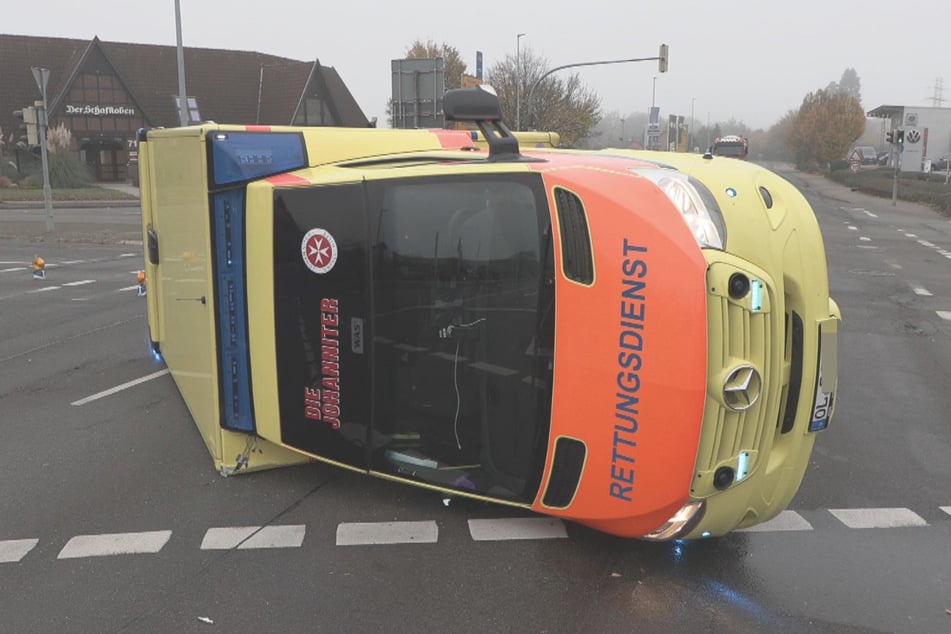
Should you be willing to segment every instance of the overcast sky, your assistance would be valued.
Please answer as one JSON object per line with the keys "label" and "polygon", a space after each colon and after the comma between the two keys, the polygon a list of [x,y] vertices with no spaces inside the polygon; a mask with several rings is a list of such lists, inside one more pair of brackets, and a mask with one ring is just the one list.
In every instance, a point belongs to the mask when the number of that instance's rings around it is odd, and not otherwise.
{"label": "overcast sky", "polygon": [[[781,4],[758,0],[708,0],[704,2],[645,2],[594,0],[496,1],[430,3],[368,0],[322,2],[284,0],[211,2],[207,0],[180,0],[184,46],[256,51],[299,60],[316,60],[337,70],[367,116],[385,122],[385,105],[391,89],[390,60],[401,58],[414,39],[444,42],[458,49],[473,75],[477,51],[483,51],[485,69],[515,53],[518,32],[521,48],[547,59],[550,67],[581,62],[656,56],[660,42],[670,45],[670,72],[659,74],[656,61],[572,69],[560,74],[578,73],[585,85],[600,96],[603,114],[645,112],[654,98],[662,114],[693,115],[699,124],[737,119],[754,128],[768,128],[790,109],[797,109],[805,95],[840,79],[845,68],[854,67],[861,81],[862,107],[867,111],[882,104],[951,107],[951,5],[941,0],[926,0],[905,4],[835,0],[800,0]],[[174,1],[129,2],[43,0],[40,10],[5,11],[0,33],[170,45],[176,44]],[[935,88],[945,80],[943,95]],[[943,105],[934,101],[936,94],[944,98]]]}

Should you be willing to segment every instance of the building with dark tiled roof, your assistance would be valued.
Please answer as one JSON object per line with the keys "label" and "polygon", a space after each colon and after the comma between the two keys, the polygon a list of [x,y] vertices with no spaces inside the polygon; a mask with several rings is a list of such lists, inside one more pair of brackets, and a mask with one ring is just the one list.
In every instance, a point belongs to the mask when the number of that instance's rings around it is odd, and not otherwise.
{"label": "building with dark tiled roof", "polygon": [[[136,130],[142,127],[174,127],[179,125],[177,47],[168,46],[85,40],[0,34],[0,127],[8,144],[21,123],[12,113],[42,99],[30,68],[34,67],[50,69],[47,93],[49,127],[63,125],[71,131],[76,148],[100,181],[123,180],[129,151],[134,149]],[[184,47],[183,51],[189,120],[248,125],[299,125],[365,127],[370,123],[335,70],[319,63],[294,60],[256,52]]]}

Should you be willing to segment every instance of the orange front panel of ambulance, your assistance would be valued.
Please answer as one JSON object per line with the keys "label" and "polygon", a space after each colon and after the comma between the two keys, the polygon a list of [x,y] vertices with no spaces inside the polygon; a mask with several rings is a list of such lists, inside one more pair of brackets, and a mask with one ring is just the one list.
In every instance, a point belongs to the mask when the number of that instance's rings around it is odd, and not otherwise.
{"label": "orange front panel of ambulance", "polygon": [[[705,259],[687,227],[666,196],[649,181],[624,171],[588,169],[560,169],[544,174],[555,224],[556,262],[562,262],[561,274],[556,276],[556,324],[552,420],[546,475],[551,467],[552,449],[559,436],[579,440],[586,446],[585,461],[576,493],[565,509],[546,508],[544,482],[534,508],[578,520],[607,532],[638,534],[649,532],[665,521],[685,503],[695,462],[706,384]],[[590,235],[593,270],[590,283],[572,281],[564,263],[577,259],[577,242],[558,207],[572,197],[581,204]]]}

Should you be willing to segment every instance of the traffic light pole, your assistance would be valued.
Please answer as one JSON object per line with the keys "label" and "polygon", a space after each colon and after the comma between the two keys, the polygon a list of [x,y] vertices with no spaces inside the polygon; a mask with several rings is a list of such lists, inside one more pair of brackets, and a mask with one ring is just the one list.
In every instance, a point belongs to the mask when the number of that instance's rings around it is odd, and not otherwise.
{"label": "traffic light pole", "polygon": [[49,69],[33,67],[32,71],[36,82],[42,93],[42,107],[37,109],[37,118],[39,141],[40,145],[43,176],[44,204],[47,216],[46,223],[46,229],[48,233],[53,232],[55,227],[52,207],[52,203],[46,135],[48,121],[47,116],[47,86],[49,75]]}
{"label": "traffic light pole", "polygon": [[544,79],[556,72],[564,69],[577,67],[599,65],[626,63],[656,60],[659,62],[659,72],[667,72],[669,50],[667,44],[661,44],[658,56],[611,60],[586,62],[568,64],[556,67],[546,72],[533,82],[529,92],[528,101],[528,106],[529,114],[532,118],[531,122],[533,130],[537,122],[537,116],[535,115],[533,98],[535,90]]}
{"label": "traffic light pole", "polygon": [[49,173],[48,153],[46,143],[46,130],[47,126],[46,109],[46,96],[44,91],[43,107],[38,114],[39,125],[38,127],[43,176],[44,204],[47,216],[46,223],[46,228],[47,232],[54,232],[54,221],[52,207],[52,200]]}

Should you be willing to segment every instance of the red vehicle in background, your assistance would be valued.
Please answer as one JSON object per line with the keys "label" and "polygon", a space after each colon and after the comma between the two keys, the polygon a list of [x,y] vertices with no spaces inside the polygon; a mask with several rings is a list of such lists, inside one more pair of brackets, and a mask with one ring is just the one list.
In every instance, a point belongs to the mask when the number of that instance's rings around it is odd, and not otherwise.
{"label": "red vehicle in background", "polygon": [[749,148],[748,138],[736,135],[727,135],[729,136],[719,137],[715,139],[709,150],[712,155],[717,155],[731,157],[745,160],[748,156]]}

